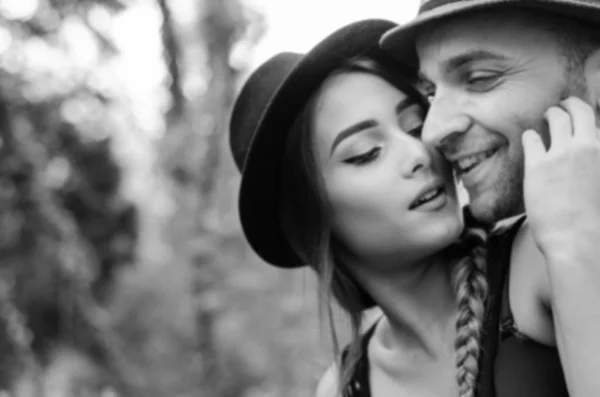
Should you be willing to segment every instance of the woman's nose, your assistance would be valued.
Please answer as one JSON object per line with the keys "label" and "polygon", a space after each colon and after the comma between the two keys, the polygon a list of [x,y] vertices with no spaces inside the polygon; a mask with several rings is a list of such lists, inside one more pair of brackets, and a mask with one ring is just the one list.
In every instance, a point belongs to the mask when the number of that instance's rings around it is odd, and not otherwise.
{"label": "woman's nose", "polygon": [[431,154],[426,145],[421,141],[411,136],[406,136],[403,143],[404,149],[402,156],[404,159],[402,166],[402,173],[405,177],[410,178],[415,176],[431,167],[431,160],[432,162]]}

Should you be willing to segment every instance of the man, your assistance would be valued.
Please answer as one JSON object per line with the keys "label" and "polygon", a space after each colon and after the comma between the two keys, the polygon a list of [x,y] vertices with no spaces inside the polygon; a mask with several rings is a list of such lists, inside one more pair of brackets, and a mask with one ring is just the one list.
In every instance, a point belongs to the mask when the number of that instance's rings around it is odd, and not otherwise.
{"label": "man", "polygon": [[[519,214],[527,209],[529,228],[546,262],[538,278],[547,277],[551,297],[548,318],[553,321],[556,334],[547,339],[558,346],[570,396],[600,395],[600,243],[600,144],[596,138],[596,125],[600,117],[600,30],[594,25],[600,23],[600,0],[429,0],[422,4],[419,16],[407,25],[388,32],[381,41],[381,46],[401,61],[418,64],[423,77],[423,88],[430,97],[431,105],[423,130],[423,139],[439,148],[453,165],[470,196],[470,209],[477,219],[490,223]],[[518,295],[518,280],[513,282],[516,272],[531,276],[533,270],[511,265],[511,287],[517,284],[511,296]],[[541,328],[527,319],[528,310],[524,310],[525,316],[515,316],[517,324],[533,330]]]}

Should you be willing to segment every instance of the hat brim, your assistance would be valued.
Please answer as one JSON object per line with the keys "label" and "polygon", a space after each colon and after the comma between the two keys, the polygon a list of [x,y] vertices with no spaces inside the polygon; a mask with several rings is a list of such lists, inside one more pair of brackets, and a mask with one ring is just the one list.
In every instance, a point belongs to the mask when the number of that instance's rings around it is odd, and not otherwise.
{"label": "hat brim", "polygon": [[470,0],[472,1],[455,2],[442,5],[418,15],[415,19],[408,23],[391,29],[383,35],[380,41],[380,47],[391,56],[409,66],[414,68],[418,67],[418,58],[415,46],[420,34],[442,21],[465,13],[483,10],[504,8],[531,9],[549,12],[590,22],[600,23],[600,2],[593,4],[588,0],[540,0],[534,1],[512,0]]}
{"label": "hat brim", "polygon": [[283,233],[279,216],[279,205],[282,158],[286,139],[289,131],[298,114],[330,74],[350,59],[378,48],[378,43],[382,34],[397,25],[391,21],[375,19],[356,22],[339,29],[320,42],[302,58],[288,74],[273,96],[263,113],[249,148],[243,169],[239,200],[239,214],[246,238],[255,251],[267,262],[275,266],[289,268],[307,265],[294,252]]}

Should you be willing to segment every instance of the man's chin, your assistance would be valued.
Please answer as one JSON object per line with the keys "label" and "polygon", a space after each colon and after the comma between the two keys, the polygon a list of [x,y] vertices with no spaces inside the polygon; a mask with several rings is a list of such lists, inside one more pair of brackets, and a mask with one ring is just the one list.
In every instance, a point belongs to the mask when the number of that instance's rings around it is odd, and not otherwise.
{"label": "man's chin", "polygon": [[482,222],[486,224],[492,224],[496,222],[493,210],[487,204],[477,200],[475,200],[468,203],[471,214],[477,221]]}
{"label": "man's chin", "polygon": [[477,221],[488,224],[492,224],[496,222],[498,213],[497,208],[496,208],[500,202],[498,199],[498,194],[492,189],[485,190],[467,189],[469,196],[469,208],[472,215]]}
{"label": "man's chin", "polygon": [[471,213],[474,218],[479,221],[488,224],[493,224],[503,219],[509,218],[513,216],[518,215],[524,212],[521,204],[509,199],[510,197],[496,195],[491,192],[487,192],[474,197],[470,196],[469,207]]}

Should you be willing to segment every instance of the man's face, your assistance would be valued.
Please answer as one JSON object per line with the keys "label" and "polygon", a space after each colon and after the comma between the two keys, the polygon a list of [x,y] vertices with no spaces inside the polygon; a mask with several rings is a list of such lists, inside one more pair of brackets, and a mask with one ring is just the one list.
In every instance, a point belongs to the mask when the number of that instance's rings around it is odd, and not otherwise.
{"label": "man's face", "polygon": [[427,143],[436,145],[451,162],[469,194],[471,210],[476,218],[490,223],[523,212],[523,167],[524,161],[521,135],[527,128],[535,128],[547,140],[547,127],[543,116],[548,107],[556,104],[569,94],[566,64],[556,38],[532,21],[517,14],[496,12],[472,14],[443,23],[420,37],[417,47],[425,88],[431,91],[431,107],[424,124],[423,139]]}

